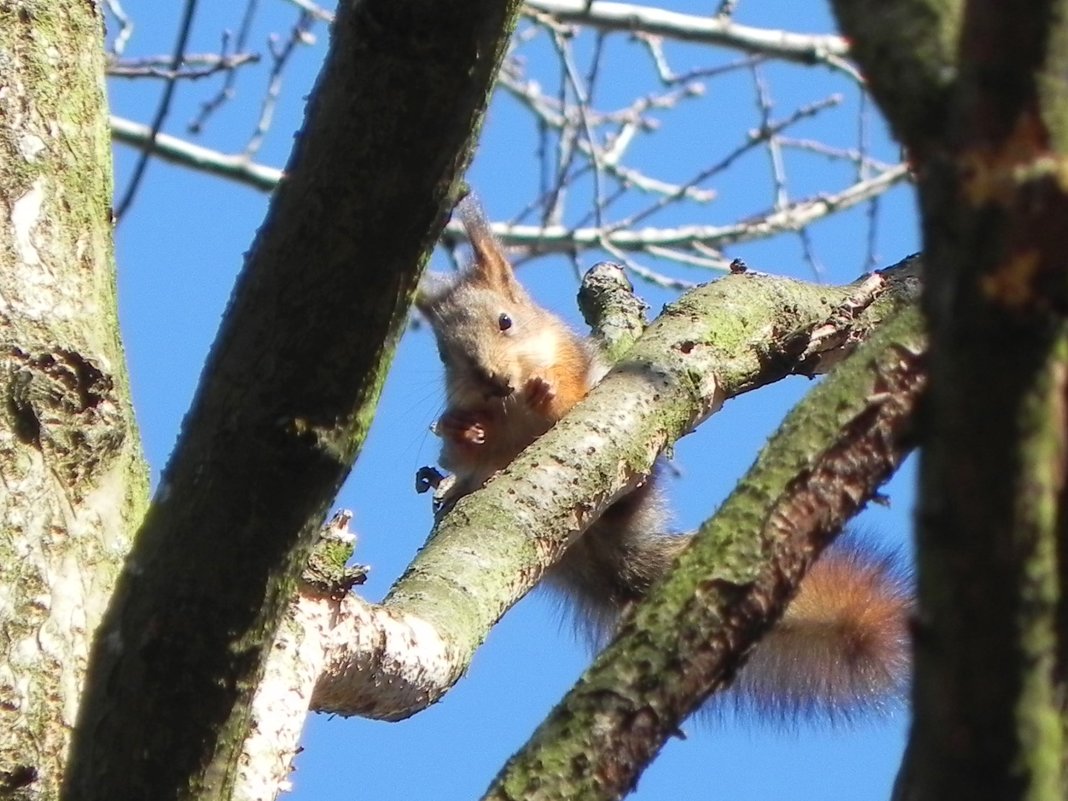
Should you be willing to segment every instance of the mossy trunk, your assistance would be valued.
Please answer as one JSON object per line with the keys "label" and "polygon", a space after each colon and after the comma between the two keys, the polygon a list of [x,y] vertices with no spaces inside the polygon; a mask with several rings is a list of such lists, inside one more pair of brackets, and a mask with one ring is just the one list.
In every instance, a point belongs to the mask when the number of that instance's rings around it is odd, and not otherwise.
{"label": "mossy trunk", "polygon": [[147,477],[130,403],[124,357],[118,337],[111,221],[111,154],[103,81],[102,18],[95,4],[71,0],[0,2],[0,323],[0,701],[0,798],[56,798],[87,665],[90,638],[99,623],[147,497]]}
{"label": "mossy trunk", "polygon": [[1060,801],[1068,796],[1066,700],[1068,689],[1068,260],[1068,2],[1058,0],[1016,5],[994,0],[834,0],[835,8],[875,93],[915,164],[922,213],[927,274],[923,304],[930,336],[930,395],[926,410],[918,522],[920,607],[916,627],[915,721],[906,762],[895,795],[901,801],[964,799],[971,801]]}

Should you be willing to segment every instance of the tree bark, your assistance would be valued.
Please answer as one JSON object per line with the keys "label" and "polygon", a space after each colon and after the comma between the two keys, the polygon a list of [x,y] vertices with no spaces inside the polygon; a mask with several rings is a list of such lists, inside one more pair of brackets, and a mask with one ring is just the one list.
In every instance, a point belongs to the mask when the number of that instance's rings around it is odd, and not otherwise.
{"label": "tree bark", "polygon": [[[267,681],[262,683],[254,703],[257,734],[247,750],[235,798],[268,798],[286,781],[299,730],[292,725],[309,709],[340,714],[397,720],[416,714],[444,695],[466,671],[475,650],[504,610],[535,585],[541,574],[581,530],[578,514],[588,522],[629,483],[630,470],[645,474],[658,448],[648,441],[664,435],[663,419],[673,420],[669,443],[712,404],[790,374],[815,375],[837,363],[899,306],[916,304],[919,259],[912,260],[841,287],[819,286],[772,276],[740,276],[698,289],[675,304],[649,330],[649,338],[622,355],[619,370],[609,374],[590,400],[525,452],[515,466],[463,502],[463,513],[448,516],[383,605],[370,604],[342,589],[306,588],[293,600],[287,622],[271,650]],[[643,309],[614,270],[594,269],[584,282],[584,314],[595,323],[598,339],[617,355],[640,333]],[[646,462],[620,466],[621,453]],[[623,407],[633,402],[645,409],[635,416]],[[727,648],[725,659],[737,659],[740,651]],[[344,556],[328,560],[341,566]]]}
{"label": "tree bark", "polygon": [[[1068,470],[1068,232],[1063,222],[1068,218],[1068,5],[1056,0],[1015,7],[995,1],[875,3],[838,0],[836,7],[880,102],[916,161],[928,271],[924,301],[933,357],[921,472],[919,591],[921,608],[916,631],[915,721],[906,765],[896,791],[898,799],[1049,800],[1068,798],[1065,703],[1068,692],[1068,516],[1065,477]],[[873,10],[922,8],[930,21],[920,39],[863,9]],[[912,99],[889,90],[903,73],[916,79]],[[895,64],[878,58],[878,52],[893,49],[899,54]],[[946,45],[934,54],[931,37]]]}
{"label": "tree bark", "polygon": [[103,91],[103,20],[95,3],[62,1],[0,3],[0,52],[3,56],[3,89],[0,93],[0,521],[0,585],[5,593],[0,609],[0,797],[24,799],[57,797],[88,661],[90,639],[101,618],[135,527],[139,524],[147,498],[147,474],[131,409],[124,357],[118,338],[110,204],[112,191],[110,138]]}

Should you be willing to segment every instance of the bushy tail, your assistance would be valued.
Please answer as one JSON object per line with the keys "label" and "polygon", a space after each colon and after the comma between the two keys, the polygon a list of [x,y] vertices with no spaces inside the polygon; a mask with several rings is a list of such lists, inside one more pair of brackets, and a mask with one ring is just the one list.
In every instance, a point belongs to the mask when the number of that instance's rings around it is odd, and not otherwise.
{"label": "bushy tail", "polygon": [[855,535],[845,535],[832,545],[811,568],[780,622],[760,641],[730,689],[739,710],[790,723],[806,717],[838,721],[895,708],[907,691],[911,660],[907,622],[913,606],[911,580],[900,568],[896,556]]}

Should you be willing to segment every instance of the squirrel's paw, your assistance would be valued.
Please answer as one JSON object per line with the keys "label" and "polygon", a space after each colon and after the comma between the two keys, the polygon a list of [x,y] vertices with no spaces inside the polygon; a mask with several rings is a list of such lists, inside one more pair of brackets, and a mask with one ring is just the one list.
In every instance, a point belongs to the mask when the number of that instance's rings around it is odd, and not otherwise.
{"label": "squirrel's paw", "polygon": [[538,411],[547,412],[557,396],[555,389],[548,381],[538,375],[528,380],[524,388],[524,394],[526,402],[530,407]]}
{"label": "squirrel's paw", "polygon": [[445,413],[438,422],[437,428],[440,435],[455,442],[473,445],[483,445],[486,440],[486,431],[482,420],[476,415],[470,413],[452,410]]}

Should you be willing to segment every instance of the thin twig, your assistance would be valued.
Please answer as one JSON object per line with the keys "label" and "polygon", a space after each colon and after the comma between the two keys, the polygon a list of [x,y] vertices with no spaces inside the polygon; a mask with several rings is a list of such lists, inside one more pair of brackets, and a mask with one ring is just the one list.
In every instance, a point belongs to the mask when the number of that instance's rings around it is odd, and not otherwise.
{"label": "thin twig", "polygon": [[[866,89],[861,89],[860,100],[860,109],[858,115],[858,149],[863,158],[857,162],[857,176],[860,181],[868,178],[870,174],[870,163],[866,157],[870,147],[870,128],[869,121],[870,109],[869,96]],[[877,249],[879,198],[871,198],[868,205],[868,232],[866,254],[866,259],[862,271],[867,272],[875,267],[877,255]]]}
{"label": "thin twig", "polygon": [[767,57],[760,55],[748,55],[739,60],[709,68],[696,68],[685,73],[675,73],[668,63],[666,55],[663,49],[663,37],[641,32],[636,32],[633,37],[638,41],[644,44],[652,60],[658,76],[662,83],[669,86],[681,83],[687,83],[697,79],[707,79],[748,67],[754,64],[763,62]]}
{"label": "thin twig", "polygon": [[[115,214],[116,222],[120,222],[132,203],[147,166],[148,161],[153,151],[155,141],[167,116],[172,98],[177,84],[177,80],[171,79],[166,82],[161,100],[152,124],[150,133],[135,167],[124,197],[117,207]],[[182,62],[195,14],[197,0],[185,0],[184,8],[177,41],[171,63],[171,70],[176,71]]]}
{"label": "thin twig", "polygon": [[109,50],[110,54],[116,57],[121,56],[133,33],[134,29],[133,22],[122,7],[120,0],[106,0],[106,7],[111,16],[119,23],[119,30],[114,39]]}
{"label": "thin twig", "polygon": [[[764,143],[771,137],[804,119],[809,118],[830,107],[837,105],[841,102],[841,96],[833,95],[825,99],[799,108],[787,119],[766,126],[761,130],[751,133],[747,141],[738,147],[719,162],[701,171],[682,185],[683,188],[695,186],[726,170],[741,156]],[[638,223],[683,197],[681,190],[678,195],[662,197],[642,210],[613,225],[613,230],[632,228]]]}
{"label": "thin twig", "polygon": [[602,227],[602,215],[604,199],[603,170],[601,153],[594,130],[587,113],[590,103],[589,97],[575,66],[568,43],[563,37],[556,35],[554,39],[560,56],[564,74],[576,100],[578,114],[588,146],[588,154],[591,160],[593,169],[594,197],[593,209],[598,227]]}
{"label": "thin twig", "polygon": [[303,10],[281,49],[277,47],[277,40],[273,36],[269,44],[273,62],[269,78],[267,91],[264,97],[256,127],[245,148],[245,153],[251,158],[258,152],[273,120],[274,111],[281,93],[283,72],[298,44],[310,44],[315,42],[309,31],[316,21],[313,15]]}
{"label": "thin twig", "polygon": [[286,0],[296,6],[316,19],[331,25],[334,19],[333,13],[320,6],[308,0]]}
{"label": "thin twig", "polygon": [[825,143],[808,139],[798,139],[781,135],[778,139],[780,145],[785,149],[793,149],[810,152],[834,160],[845,161],[855,165],[864,165],[863,175],[858,174],[857,180],[862,180],[878,172],[882,172],[890,168],[892,164],[873,158],[868,154],[857,149],[839,148],[833,147]]}
{"label": "thin twig", "polygon": [[789,202],[787,183],[781,148],[778,143],[778,138],[772,130],[773,125],[771,116],[773,107],[770,90],[758,66],[754,64],[750,69],[755,84],[757,105],[760,116],[760,135],[765,137],[771,166],[774,189],[773,207],[777,210],[786,206]]}
{"label": "thin twig", "polygon": [[[217,110],[235,96],[236,72],[231,71],[227,75],[222,87],[216,95],[201,105],[201,110],[195,119],[189,123],[188,129],[190,133],[198,134],[202,132],[208,120]],[[259,0],[248,0],[235,43],[235,52],[242,52],[245,48]],[[227,48],[229,35],[224,35],[223,42],[223,50]]]}
{"label": "thin twig", "polygon": [[156,56],[138,59],[111,60],[105,69],[108,76],[133,79],[148,78],[171,80],[196,80],[211,76],[223,71],[233,71],[243,66],[258,63],[260,59],[260,54],[240,52],[232,55],[212,54],[186,55],[179,70],[171,70],[169,57]]}

